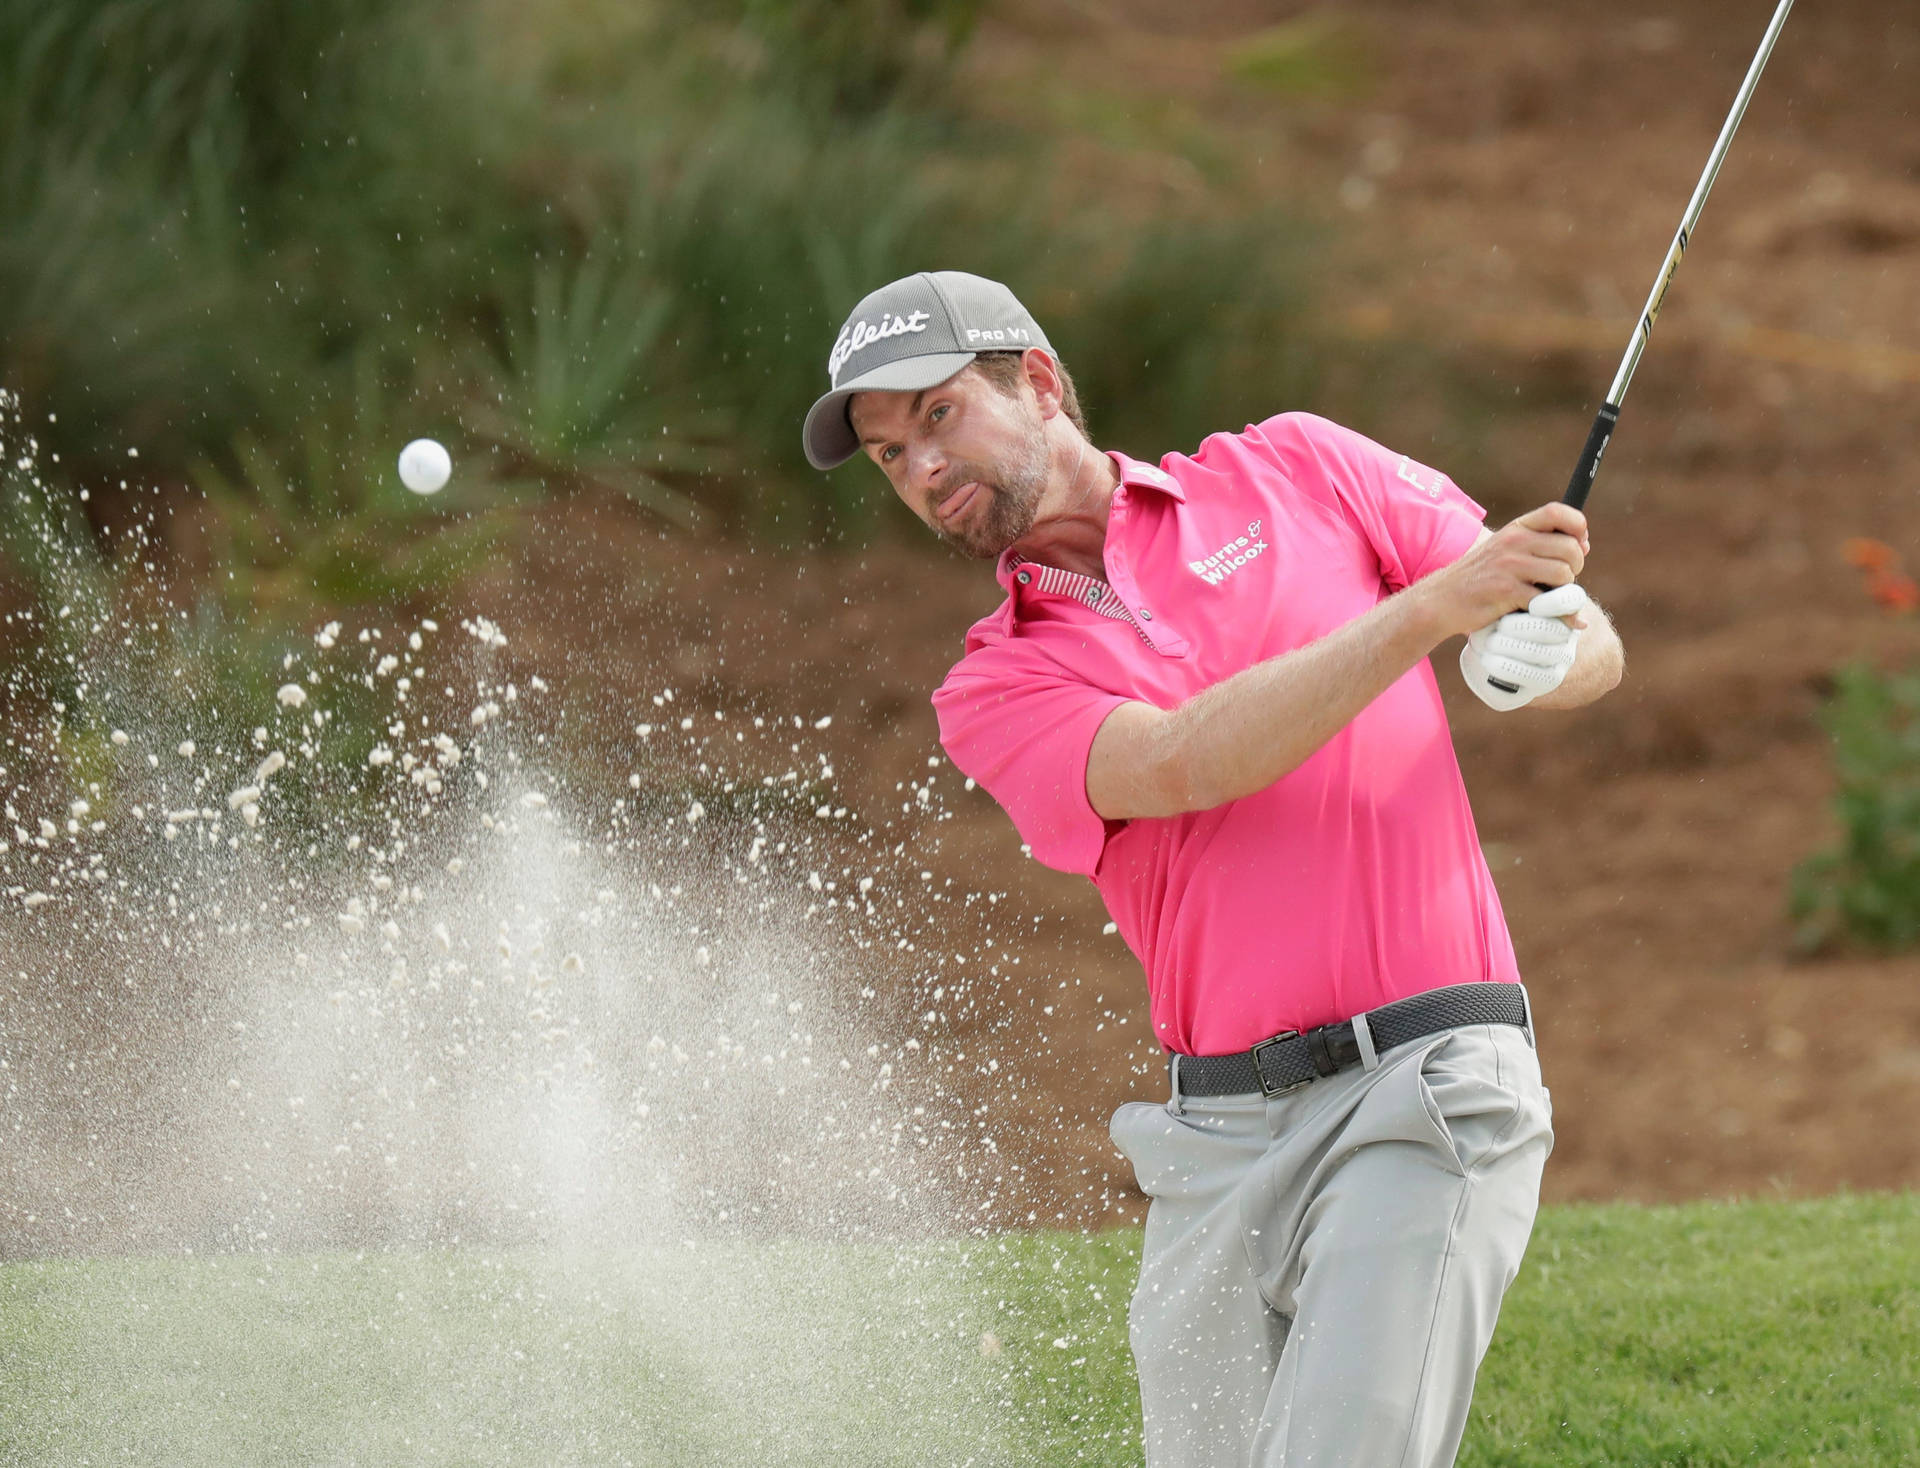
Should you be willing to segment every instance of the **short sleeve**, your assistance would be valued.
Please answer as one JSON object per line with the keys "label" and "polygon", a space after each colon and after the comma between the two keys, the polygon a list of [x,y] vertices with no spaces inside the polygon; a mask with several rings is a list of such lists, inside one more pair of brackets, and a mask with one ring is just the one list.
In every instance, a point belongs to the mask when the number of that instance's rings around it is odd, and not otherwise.
{"label": "short sleeve", "polygon": [[1042,656],[1029,654],[1017,644],[999,644],[973,653],[956,666],[933,696],[942,744],[957,767],[987,790],[1011,818],[1035,858],[1051,868],[1091,878],[1097,869],[1111,828],[1090,805],[1085,778],[1092,744],[1107,715],[1130,699],[1075,680]]}
{"label": "short sleeve", "polygon": [[1439,471],[1390,450],[1349,429],[1310,414],[1290,412],[1247,430],[1294,477],[1310,472],[1326,482],[1376,550],[1386,581],[1401,589],[1454,562],[1474,544],[1487,512]]}

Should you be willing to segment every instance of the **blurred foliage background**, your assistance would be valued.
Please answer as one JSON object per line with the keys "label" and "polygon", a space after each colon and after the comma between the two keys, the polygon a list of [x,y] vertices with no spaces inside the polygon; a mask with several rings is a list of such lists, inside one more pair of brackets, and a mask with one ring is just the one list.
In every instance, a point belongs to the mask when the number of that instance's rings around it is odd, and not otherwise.
{"label": "blurred foliage background", "polygon": [[[138,444],[140,480],[204,496],[227,558],[272,572],[277,558],[336,598],[329,550],[380,522],[426,514],[391,482],[393,446],[418,430],[447,438],[469,484],[478,458],[494,500],[611,485],[661,517],[791,542],[863,540],[876,532],[880,499],[799,460],[796,424],[820,384],[826,344],[848,305],[876,282],[929,264],[1016,276],[1078,370],[1089,398],[1140,442],[1190,441],[1219,423],[1223,398],[1272,401],[1297,292],[1292,226],[1257,205],[1130,221],[1075,196],[1046,129],[1021,130],[971,114],[952,85],[980,0],[661,0],[522,7],[489,0],[7,0],[0,21],[0,371],[67,481],[111,495]],[[1149,358],[1161,390],[1140,391]]]}

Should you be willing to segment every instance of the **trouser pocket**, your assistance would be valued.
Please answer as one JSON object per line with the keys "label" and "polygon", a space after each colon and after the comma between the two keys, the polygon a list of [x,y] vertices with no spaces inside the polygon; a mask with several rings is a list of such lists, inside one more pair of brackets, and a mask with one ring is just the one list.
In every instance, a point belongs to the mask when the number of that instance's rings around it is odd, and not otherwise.
{"label": "trouser pocket", "polygon": [[1134,1102],[1119,1106],[1110,1121],[1110,1138],[1132,1166],[1138,1187],[1151,1198],[1194,1198],[1231,1188],[1267,1145],[1264,1102],[1256,1101],[1241,1105],[1215,1103],[1206,1108],[1192,1108],[1178,1117],[1160,1103]]}
{"label": "trouser pocket", "polygon": [[1552,1141],[1549,1100],[1539,1077],[1537,1056],[1518,1027],[1482,1025],[1453,1030],[1421,1059],[1419,1078],[1423,1099],[1456,1167],[1463,1174],[1490,1165],[1515,1147],[1543,1137],[1549,1149]]}

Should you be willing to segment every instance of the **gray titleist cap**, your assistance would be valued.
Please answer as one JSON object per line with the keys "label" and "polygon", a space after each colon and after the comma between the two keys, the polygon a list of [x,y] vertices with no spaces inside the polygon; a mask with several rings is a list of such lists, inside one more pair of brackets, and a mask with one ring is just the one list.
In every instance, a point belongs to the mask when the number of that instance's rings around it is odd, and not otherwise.
{"label": "gray titleist cap", "polygon": [[806,456],[815,469],[830,469],[857,454],[860,445],[848,415],[849,403],[854,393],[871,390],[917,391],[943,383],[985,351],[1053,350],[1038,325],[1006,286],[966,272],[924,272],[898,280],[869,294],[854,309],[839,333],[827,362],[832,387],[809,410],[802,433]]}

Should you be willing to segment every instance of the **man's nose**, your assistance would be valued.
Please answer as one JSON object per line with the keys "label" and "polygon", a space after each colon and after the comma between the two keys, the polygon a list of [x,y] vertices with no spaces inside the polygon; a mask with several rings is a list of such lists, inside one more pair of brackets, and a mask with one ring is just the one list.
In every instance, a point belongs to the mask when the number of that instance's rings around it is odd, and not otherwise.
{"label": "man's nose", "polygon": [[909,482],[922,496],[933,492],[941,485],[947,466],[947,461],[943,453],[932,445],[923,445],[909,450]]}

